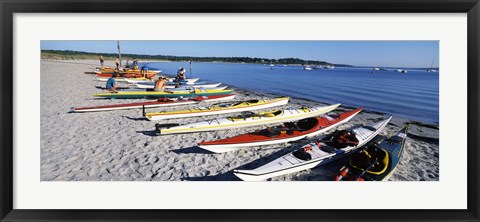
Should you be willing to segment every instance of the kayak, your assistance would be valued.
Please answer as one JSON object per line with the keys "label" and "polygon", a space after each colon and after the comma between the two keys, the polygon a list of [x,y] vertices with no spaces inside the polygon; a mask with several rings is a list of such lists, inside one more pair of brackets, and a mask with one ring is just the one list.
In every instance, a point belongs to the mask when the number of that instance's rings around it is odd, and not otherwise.
{"label": "kayak", "polygon": [[[192,83],[196,82],[201,78],[192,78],[188,79],[188,78],[184,80],[179,81],[181,82],[184,81],[188,82],[192,82]],[[169,82],[173,82],[176,78],[167,78],[167,79]]]}
{"label": "kayak", "polygon": [[[208,83],[204,81],[200,82],[195,82],[181,81],[179,82],[166,82],[166,85],[169,86],[175,87],[177,85],[195,85],[202,84],[206,84]],[[140,81],[142,82],[133,83],[138,86],[141,85],[145,85],[142,87],[149,87],[147,86],[153,87],[155,83],[155,81]]]}
{"label": "kayak", "polygon": [[[185,86],[183,86],[179,88],[167,88],[163,91],[173,92],[171,91],[182,91],[189,90],[200,89],[217,90],[223,90],[229,87],[227,86],[223,86],[211,88],[197,87]],[[154,90],[152,89],[147,89],[147,91],[150,90]]]}
{"label": "kayak", "polygon": [[161,92],[149,91],[141,91],[125,92],[125,91],[113,93],[111,92],[99,93],[93,94],[94,97],[113,98],[141,98],[150,97],[154,98],[165,97],[189,97],[208,96],[212,95],[231,94],[234,90],[224,90],[194,89],[196,90],[184,91]]}
{"label": "kayak", "polygon": [[147,78],[151,78],[157,75],[157,73],[151,72],[148,73],[144,75],[138,72],[129,72],[111,73],[98,73],[97,71],[96,75],[99,77],[109,77],[116,76],[114,77],[132,78],[141,78],[145,76]]}
{"label": "kayak", "polygon": [[373,144],[356,153],[353,154],[349,162],[349,167],[343,166],[338,174],[333,179],[337,181],[385,181],[389,179],[397,166],[403,152],[408,130],[408,125],[406,125],[390,137],[382,141],[377,145]]}
{"label": "kayak", "polygon": [[261,112],[257,114],[252,112],[246,112],[239,116],[220,118],[178,126],[173,126],[170,124],[165,127],[159,124],[156,124],[156,130],[161,134],[189,133],[193,132],[212,131],[237,128],[248,127],[292,121],[293,121],[314,116],[317,116],[328,112],[336,108],[341,104],[334,104],[336,105],[314,107],[312,108],[292,108],[284,110],[278,110],[266,112]]}
{"label": "kayak", "polygon": [[[101,67],[96,67],[96,69],[92,71],[99,73],[108,73],[119,72],[114,68],[106,67],[102,69]],[[129,72],[133,73],[140,72],[142,71],[138,69],[137,70],[128,68],[124,68],[126,69],[119,71],[122,72]],[[153,70],[149,69],[148,72],[159,73],[163,70]]]}
{"label": "kayak", "polygon": [[[127,78],[124,80],[132,84],[154,84],[155,81],[149,81],[148,79],[142,78],[144,79],[138,78],[139,79],[131,78]],[[191,78],[193,79],[188,79],[180,81],[180,83],[185,82],[194,83],[198,81],[200,79],[198,78]],[[173,82],[175,78],[167,78],[168,83],[169,82]]]}
{"label": "kayak", "polygon": [[120,104],[100,106],[82,107],[78,108],[72,107],[69,112],[87,112],[104,111],[119,110],[141,108],[149,108],[169,106],[183,105],[194,104],[201,102],[209,102],[229,100],[233,99],[237,95],[233,94],[227,94],[223,95],[217,95],[186,98],[160,99],[156,101],[142,102],[134,103]]}
{"label": "kayak", "polygon": [[306,145],[296,150],[253,170],[234,170],[234,175],[245,181],[260,181],[277,176],[296,172],[308,169],[331,162],[346,156],[357,149],[363,146],[373,139],[388,123],[392,117],[391,117],[368,126],[354,126],[348,130],[336,131],[324,137]]}
{"label": "kayak", "polygon": [[[213,88],[217,87],[223,83],[212,83],[210,84],[188,84],[186,85],[180,84],[180,88],[183,87],[200,88]],[[154,85],[135,84],[136,87],[142,89],[153,89],[154,87]],[[167,89],[173,89],[177,86],[175,85],[168,85],[168,84],[164,87]]]}
{"label": "kayak", "polygon": [[[131,89],[130,87],[126,86],[117,86],[116,89],[118,90],[122,90]],[[95,86],[95,88],[104,90],[107,88],[104,86]]]}
{"label": "kayak", "polygon": [[205,107],[198,107],[190,109],[179,110],[171,111],[164,111],[158,112],[146,113],[145,116],[148,120],[160,120],[176,118],[180,118],[202,116],[222,114],[237,112],[249,111],[253,110],[264,109],[276,106],[284,105],[288,103],[289,99],[288,97],[280,97],[282,98],[270,99],[256,100],[252,100],[236,102],[226,102],[215,104],[211,106]]}
{"label": "kayak", "polygon": [[358,109],[340,114],[341,115],[335,115],[320,117],[312,117],[296,121],[297,122],[291,122],[250,133],[224,139],[199,143],[198,147],[208,150],[215,153],[222,153],[237,150],[243,147],[270,145],[282,143],[286,143],[316,136],[348,121],[360,112],[363,108],[358,108]]}
{"label": "kayak", "polygon": [[[117,77],[113,79],[115,79],[118,82],[127,82],[128,78],[129,79],[131,78]],[[107,82],[109,78],[107,77],[96,77],[97,81],[106,82]],[[133,78],[131,79],[136,79],[144,81],[149,80],[148,78],[140,77],[138,78]]]}

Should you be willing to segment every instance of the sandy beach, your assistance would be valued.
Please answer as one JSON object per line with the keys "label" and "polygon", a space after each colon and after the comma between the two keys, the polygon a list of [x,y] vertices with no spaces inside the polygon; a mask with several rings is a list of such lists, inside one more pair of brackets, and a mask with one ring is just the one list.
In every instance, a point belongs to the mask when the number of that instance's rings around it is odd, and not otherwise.
{"label": "sandy beach", "polygon": [[[250,148],[219,154],[214,154],[195,146],[198,142],[229,137],[256,130],[264,127],[254,127],[220,131],[160,136],[155,133],[155,121],[149,121],[142,117],[141,109],[86,113],[69,113],[70,107],[78,107],[138,102],[144,99],[95,99],[92,94],[101,91],[94,86],[104,86],[105,82],[98,82],[95,75],[83,74],[99,65],[99,61],[87,60],[76,61],[70,60],[57,61],[53,60],[42,60],[41,65],[41,181],[202,181],[206,180],[221,181],[240,181],[232,172],[234,168],[253,169],[308,143],[306,139],[296,143]],[[396,132],[406,121],[411,123],[404,152],[398,167],[390,179],[394,181],[439,181],[439,128],[435,126],[415,122],[394,116],[392,120],[380,134],[386,136]],[[339,161],[309,170],[273,178],[272,181],[316,181],[329,180],[343,161]],[[344,129],[357,124],[368,124],[389,116],[375,111],[364,110],[350,121],[337,128]],[[264,94],[234,88],[236,95],[235,100],[240,100],[278,97],[283,95]],[[287,105],[272,108],[269,110],[282,109],[290,107],[328,105],[292,97]],[[166,120],[158,123],[178,123],[183,124],[232,115],[233,114]],[[189,106],[175,106],[166,108],[153,108],[148,110],[153,111],[182,109]],[[341,113],[355,108],[342,106],[332,113]],[[114,65],[107,62],[106,65]]]}

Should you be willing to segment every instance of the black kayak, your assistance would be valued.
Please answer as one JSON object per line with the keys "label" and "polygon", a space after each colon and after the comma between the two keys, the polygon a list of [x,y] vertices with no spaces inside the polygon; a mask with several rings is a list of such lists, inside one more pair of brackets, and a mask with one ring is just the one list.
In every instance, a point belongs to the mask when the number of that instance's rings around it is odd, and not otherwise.
{"label": "black kayak", "polygon": [[372,144],[351,156],[348,166],[343,166],[334,177],[333,180],[340,181],[385,181],[389,179],[397,166],[402,155],[406,137],[407,137],[408,125],[405,125],[392,136],[383,140],[378,144]]}

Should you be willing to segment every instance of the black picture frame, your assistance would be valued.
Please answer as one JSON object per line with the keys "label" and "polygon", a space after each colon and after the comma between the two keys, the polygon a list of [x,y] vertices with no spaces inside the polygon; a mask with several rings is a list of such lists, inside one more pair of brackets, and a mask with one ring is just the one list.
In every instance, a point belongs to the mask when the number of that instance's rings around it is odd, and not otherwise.
{"label": "black picture frame", "polygon": [[[0,65],[2,71],[1,78],[1,119],[2,131],[0,137],[1,148],[0,153],[0,221],[7,221],[157,221],[278,221],[381,221],[479,221],[479,137],[478,132],[479,84],[479,25],[480,4],[478,0],[408,0],[404,1],[392,0],[340,0],[336,1],[326,0],[259,0],[255,1],[225,0],[145,0],[141,1],[127,0],[72,1],[42,0],[0,0],[0,6],[2,22],[0,29],[1,33],[1,47],[2,51]],[[201,13],[365,13],[467,13],[468,37],[468,184],[468,201],[466,210],[25,210],[13,209],[13,131],[14,127],[13,122],[13,17],[14,13],[83,13],[81,12],[96,13]]]}

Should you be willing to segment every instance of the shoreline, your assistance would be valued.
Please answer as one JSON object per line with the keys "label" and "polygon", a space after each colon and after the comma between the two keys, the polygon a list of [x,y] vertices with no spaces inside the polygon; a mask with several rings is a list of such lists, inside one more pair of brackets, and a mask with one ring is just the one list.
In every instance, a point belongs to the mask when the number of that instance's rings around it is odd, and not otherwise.
{"label": "shoreline", "polygon": [[[254,127],[212,132],[158,136],[151,134],[156,122],[143,120],[140,110],[128,110],[93,113],[79,113],[67,114],[67,107],[75,107],[135,102],[137,100],[117,100],[92,99],[91,95],[96,91],[93,86],[105,84],[94,82],[95,75],[87,75],[82,73],[99,65],[98,61],[90,60],[47,60],[41,59],[41,181],[68,181],[75,180],[102,181],[106,180],[125,181],[138,180],[145,181],[156,180],[160,181],[171,180],[177,181],[188,180],[235,180],[231,170],[241,167],[254,167],[269,161],[274,156],[297,147],[309,141],[301,141],[279,149],[276,145],[250,149],[242,149],[238,151],[222,154],[211,154],[195,146],[197,142],[228,137],[264,128],[265,127]],[[391,180],[439,180],[438,157],[439,126],[394,117],[385,130],[379,134],[385,136],[390,134],[407,122],[413,124],[409,133],[404,155]],[[320,167],[275,178],[271,180],[326,180],[332,172],[328,167]],[[384,113],[364,109],[358,116],[337,129],[343,129],[356,124],[363,124],[385,117]],[[269,93],[261,93],[230,87],[237,95],[236,100],[263,98],[271,98],[282,96]],[[290,97],[290,103],[280,107],[275,107],[268,110],[280,109],[284,107],[309,106],[327,104],[304,99]],[[234,114],[168,120],[161,123],[187,123],[227,116],[238,115]],[[79,83],[62,98],[55,98],[57,92],[62,91],[62,81],[71,81]],[[354,107],[342,106],[332,112],[337,113],[350,110]],[[165,109],[172,110],[185,108],[187,106],[176,106]],[[54,136],[56,131],[62,132],[60,137]],[[114,61],[107,61],[105,65],[112,65]],[[432,166],[427,169],[421,169],[425,166]]]}

